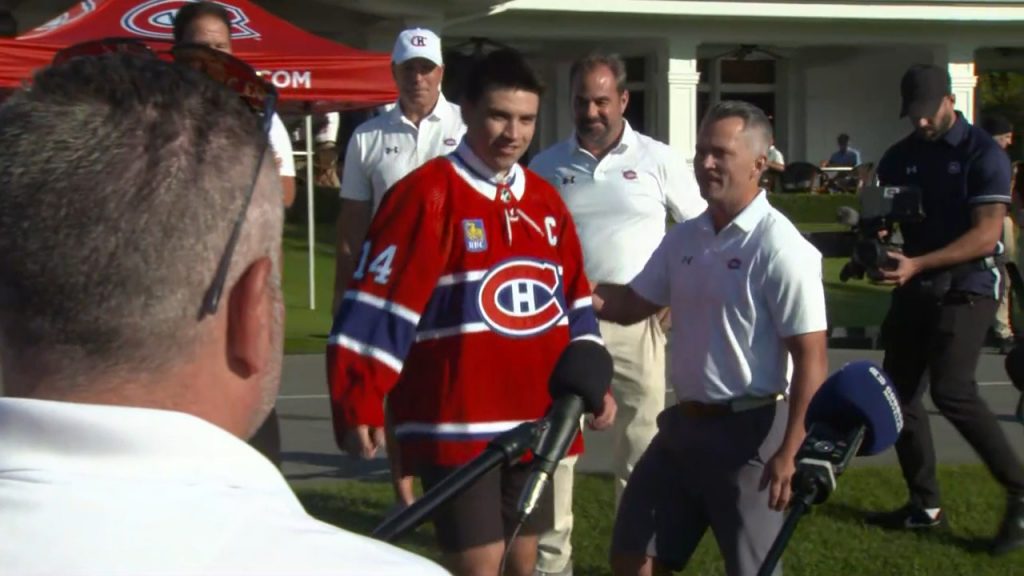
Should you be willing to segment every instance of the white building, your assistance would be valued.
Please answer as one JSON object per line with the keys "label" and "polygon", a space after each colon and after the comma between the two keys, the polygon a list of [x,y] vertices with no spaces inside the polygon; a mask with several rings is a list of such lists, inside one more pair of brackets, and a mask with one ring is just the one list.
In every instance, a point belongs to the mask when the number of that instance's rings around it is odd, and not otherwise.
{"label": "white building", "polygon": [[[594,49],[617,52],[628,60],[632,94],[630,116],[636,128],[669,142],[687,159],[692,156],[697,119],[707,105],[726,98],[743,97],[761,105],[775,118],[778,144],[789,160],[823,161],[834,150],[836,134],[847,131],[865,160],[877,160],[886,147],[908,131],[907,121],[898,119],[900,75],[912,63],[935,63],[949,66],[959,108],[971,119],[975,111],[975,87],[979,70],[1024,68],[1024,2],[965,0],[782,1],[598,0],[257,0],[258,4],[311,31],[362,48],[390,50],[396,32],[409,25],[426,25],[442,34],[449,48],[479,37],[518,47],[532,59],[548,85],[536,147],[544,147],[566,136],[572,128],[567,73],[572,59]],[[18,3],[21,11],[63,8],[72,3],[46,0]]]}

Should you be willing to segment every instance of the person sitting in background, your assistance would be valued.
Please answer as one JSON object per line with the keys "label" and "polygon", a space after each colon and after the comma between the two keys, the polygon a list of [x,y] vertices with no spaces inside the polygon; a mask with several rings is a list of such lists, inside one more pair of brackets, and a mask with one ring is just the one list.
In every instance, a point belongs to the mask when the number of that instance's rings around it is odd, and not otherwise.
{"label": "person sitting in background", "polygon": [[779,192],[781,188],[782,175],[785,170],[785,160],[781,151],[772,143],[767,152],[767,161],[766,168],[762,173],[759,183],[760,187],[769,192]]}
{"label": "person sitting in background", "polygon": [[[268,149],[265,114],[258,118],[238,95],[193,69],[152,57],[125,53],[76,57],[37,73],[30,87],[10,97],[0,109],[0,351],[6,397],[0,398],[0,563],[4,574],[119,575],[173,574],[442,575],[440,567],[392,546],[335,528],[309,516],[276,468],[245,442],[264,421],[278,395],[283,353],[283,308],[279,267],[283,214],[281,184]],[[249,70],[244,86],[261,86],[255,72],[235,60],[230,67]]]}
{"label": "person sitting in background", "polygon": [[778,149],[774,143],[772,143],[767,152],[767,168],[778,173],[782,173],[785,169],[786,164],[783,153]]}
{"label": "person sitting in background", "polygon": [[832,154],[826,164],[826,166],[841,167],[855,167],[861,164],[861,155],[859,151],[849,146],[850,138],[848,134],[840,133],[837,138],[838,150]]}

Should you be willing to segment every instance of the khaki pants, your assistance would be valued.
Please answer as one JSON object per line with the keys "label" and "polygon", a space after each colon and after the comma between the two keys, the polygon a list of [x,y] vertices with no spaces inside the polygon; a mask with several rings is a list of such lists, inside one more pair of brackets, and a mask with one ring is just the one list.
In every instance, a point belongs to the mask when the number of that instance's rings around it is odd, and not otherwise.
{"label": "khaki pants", "polygon": [[[1012,311],[1009,280],[1003,282],[1003,288],[993,327],[994,332],[1001,338],[1005,339],[1014,337],[1011,315]],[[1015,225],[1012,218],[1008,216],[1004,219],[1003,232],[1001,239],[1005,249],[1008,260],[1014,263],[1018,263],[1017,242],[1015,236]]]}
{"label": "khaki pants", "polygon": [[[617,506],[627,480],[635,465],[657,432],[656,418],[664,408],[666,388],[665,334],[654,317],[643,322],[626,327],[604,322],[599,323],[602,337],[614,361],[613,394],[618,405],[615,425],[607,432],[613,435],[612,460]],[[541,572],[557,574],[566,569],[571,559],[572,503],[572,479],[576,458],[566,458],[556,469],[553,481],[554,499],[554,527],[540,537],[537,568]]]}

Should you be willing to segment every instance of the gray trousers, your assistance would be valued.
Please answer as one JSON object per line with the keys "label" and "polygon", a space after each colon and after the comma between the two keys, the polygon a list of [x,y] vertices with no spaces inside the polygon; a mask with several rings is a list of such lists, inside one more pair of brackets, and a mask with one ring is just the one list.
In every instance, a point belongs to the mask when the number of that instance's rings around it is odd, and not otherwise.
{"label": "gray trousers", "polygon": [[768,507],[769,493],[761,484],[765,464],[782,444],[789,411],[787,402],[778,402],[773,405],[721,416],[687,417],[678,406],[669,407],[658,418],[658,433],[634,469],[621,501],[613,531],[612,554],[649,555],[671,570],[682,570],[708,528],[712,529],[730,576],[755,575],[781,527],[785,515]]}

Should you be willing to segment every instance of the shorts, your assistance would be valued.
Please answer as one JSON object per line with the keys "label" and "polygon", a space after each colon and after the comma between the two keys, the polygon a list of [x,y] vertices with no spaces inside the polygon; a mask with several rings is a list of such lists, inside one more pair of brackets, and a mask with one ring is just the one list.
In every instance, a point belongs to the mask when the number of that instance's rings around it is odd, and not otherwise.
{"label": "shorts", "polygon": [[[438,545],[444,553],[458,553],[467,549],[497,542],[506,542],[511,536],[518,519],[517,507],[521,493],[527,483],[533,468],[532,464],[519,464],[514,466],[492,470],[480,478],[463,493],[438,508],[433,517]],[[520,531],[520,535],[537,535],[553,527],[553,491],[549,482],[537,506],[527,519]],[[425,492],[429,490],[458,468],[434,466],[425,466],[418,472]]]}

